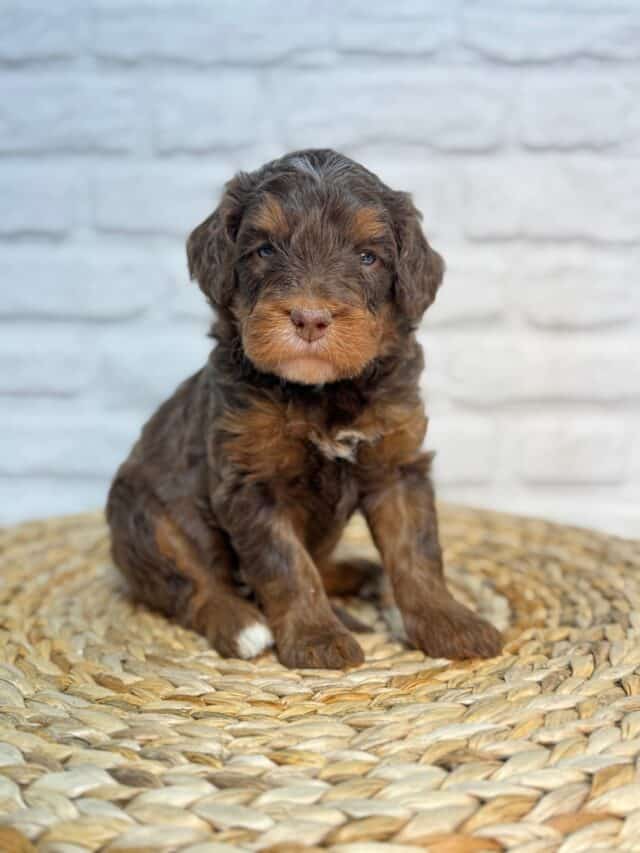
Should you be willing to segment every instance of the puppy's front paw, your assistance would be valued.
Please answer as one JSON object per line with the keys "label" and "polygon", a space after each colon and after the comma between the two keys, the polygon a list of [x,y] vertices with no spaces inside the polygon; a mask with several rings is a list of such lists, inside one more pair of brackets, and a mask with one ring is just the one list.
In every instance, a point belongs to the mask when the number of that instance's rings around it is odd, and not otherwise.
{"label": "puppy's front paw", "polygon": [[503,642],[500,632],[489,623],[456,601],[452,599],[437,607],[428,606],[422,613],[404,614],[404,620],[407,634],[411,643],[432,657],[442,657],[451,659],[482,658],[490,658],[500,654]]}
{"label": "puppy's front paw", "polygon": [[337,622],[330,622],[322,625],[301,625],[294,627],[290,626],[277,636],[277,651],[281,663],[290,668],[318,668],[341,669],[361,664],[364,660],[363,651],[354,637]]}
{"label": "puppy's front paw", "polygon": [[226,609],[217,610],[210,618],[205,629],[209,640],[219,654],[224,657],[239,657],[245,659],[251,659],[259,655],[272,646],[274,641],[270,629],[266,624],[263,616],[255,605],[238,597],[233,606]]}

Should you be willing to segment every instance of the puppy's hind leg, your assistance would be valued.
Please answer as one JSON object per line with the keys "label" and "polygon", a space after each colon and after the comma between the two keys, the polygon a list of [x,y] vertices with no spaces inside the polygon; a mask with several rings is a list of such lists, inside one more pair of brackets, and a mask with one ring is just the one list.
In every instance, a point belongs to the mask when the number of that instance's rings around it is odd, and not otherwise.
{"label": "puppy's hind leg", "polygon": [[[323,583],[326,594],[331,597],[355,596],[359,595],[362,599],[376,600],[382,574],[382,567],[372,561],[358,558],[347,560],[335,560],[327,559],[317,564]],[[356,633],[368,633],[373,630],[335,602],[332,605],[333,612],[347,629]]]}
{"label": "puppy's hind leg", "polygon": [[207,524],[199,514],[194,501],[190,506],[164,507],[150,491],[132,488],[124,479],[117,479],[111,489],[107,506],[107,517],[111,528],[113,560],[128,580],[135,598],[173,618],[182,625],[203,634],[220,654],[226,657],[253,658],[273,644],[273,637],[258,607],[239,594],[232,577],[233,554],[221,531]]}
{"label": "puppy's hind leg", "polygon": [[363,558],[354,557],[349,559],[327,559],[317,563],[327,595],[332,596],[343,596],[358,595],[365,599],[376,599],[383,574],[382,567],[379,563]]}

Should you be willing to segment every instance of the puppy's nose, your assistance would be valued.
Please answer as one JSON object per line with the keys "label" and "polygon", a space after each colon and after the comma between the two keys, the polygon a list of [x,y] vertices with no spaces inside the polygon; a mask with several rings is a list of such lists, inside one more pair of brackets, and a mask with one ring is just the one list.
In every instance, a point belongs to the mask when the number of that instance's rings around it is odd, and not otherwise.
{"label": "puppy's nose", "polygon": [[332,316],[329,310],[325,309],[312,309],[294,308],[290,313],[290,319],[300,337],[309,342],[316,341],[323,337],[332,321]]}

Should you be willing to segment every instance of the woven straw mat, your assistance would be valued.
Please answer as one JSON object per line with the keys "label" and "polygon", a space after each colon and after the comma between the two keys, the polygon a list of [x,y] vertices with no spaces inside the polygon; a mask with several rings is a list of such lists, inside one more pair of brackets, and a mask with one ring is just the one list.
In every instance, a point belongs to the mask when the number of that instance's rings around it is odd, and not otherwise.
{"label": "woven straw mat", "polygon": [[[640,544],[573,528],[492,513],[443,507],[441,524],[448,576],[455,594],[505,630],[507,646],[500,658],[460,663],[428,658],[392,639],[373,604],[349,599],[350,612],[373,626],[373,633],[359,635],[368,660],[352,671],[286,670],[270,652],[253,662],[220,658],[200,637],[132,604],[109,558],[106,526],[98,513],[30,523],[0,532],[0,850],[57,853],[96,851],[174,851],[204,853],[244,850],[427,851],[446,853],[510,850],[522,853],[616,850],[640,851]],[[354,520],[345,547],[367,554],[372,548],[361,519]]]}

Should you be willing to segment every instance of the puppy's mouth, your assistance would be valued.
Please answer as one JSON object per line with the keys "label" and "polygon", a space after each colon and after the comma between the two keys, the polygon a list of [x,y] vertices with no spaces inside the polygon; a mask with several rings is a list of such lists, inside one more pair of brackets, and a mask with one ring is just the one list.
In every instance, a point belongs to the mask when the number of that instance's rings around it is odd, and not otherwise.
{"label": "puppy's mouth", "polygon": [[287,329],[286,341],[282,340],[282,345],[280,361],[275,371],[279,375],[288,380],[305,384],[322,384],[333,381],[339,378],[331,357],[331,341],[330,332],[319,340],[309,341],[302,339],[294,332],[293,336]]}
{"label": "puppy's mouth", "polygon": [[289,381],[305,384],[323,384],[357,376],[377,354],[382,333],[381,319],[360,306],[329,305],[316,303],[286,303],[266,300],[257,305],[242,324],[242,341],[245,354],[259,370],[277,375]]}

